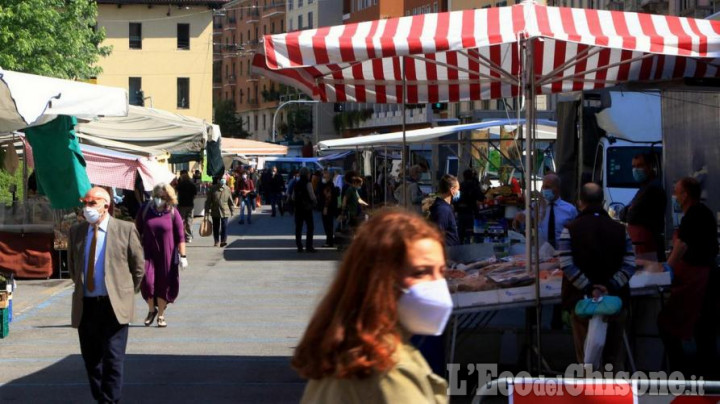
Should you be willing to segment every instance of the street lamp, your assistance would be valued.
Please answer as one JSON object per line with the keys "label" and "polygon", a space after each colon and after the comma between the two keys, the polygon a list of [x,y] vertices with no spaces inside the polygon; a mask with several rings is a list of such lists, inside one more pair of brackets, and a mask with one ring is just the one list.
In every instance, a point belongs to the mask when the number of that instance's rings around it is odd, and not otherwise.
{"label": "street lamp", "polygon": [[[320,103],[316,100],[290,100],[280,104],[277,108],[275,112],[273,117],[272,138],[272,142],[275,143],[276,139],[277,130],[276,129],[276,120],[278,112],[285,106],[290,104],[297,103],[311,103],[309,104]],[[315,124],[317,125],[317,121]]]}

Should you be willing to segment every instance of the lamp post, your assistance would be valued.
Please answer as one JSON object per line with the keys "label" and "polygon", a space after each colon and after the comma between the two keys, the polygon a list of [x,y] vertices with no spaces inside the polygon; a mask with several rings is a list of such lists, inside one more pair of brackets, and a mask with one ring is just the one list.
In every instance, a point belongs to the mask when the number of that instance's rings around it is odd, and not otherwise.
{"label": "lamp post", "polygon": [[[307,103],[314,104],[320,102],[316,100],[290,100],[282,103],[278,106],[275,112],[273,117],[272,136],[272,142],[275,143],[276,139],[277,130],[276,129],[276,121],[277,115],[280,110],[287,105],[295,103]],[[317,125],[317,121],[313,124]]]}

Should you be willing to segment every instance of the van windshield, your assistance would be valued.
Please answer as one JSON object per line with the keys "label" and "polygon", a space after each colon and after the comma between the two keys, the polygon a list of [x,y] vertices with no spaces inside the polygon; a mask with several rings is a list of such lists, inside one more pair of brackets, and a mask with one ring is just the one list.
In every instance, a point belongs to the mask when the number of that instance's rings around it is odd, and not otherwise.
{"label": "van windshield", "polygon": [[662,151],[661,147],[648,147],[638,146],[636,147],[609,147],[607,150],[607,187],[612,188],[639,188],[639,184],[634,180],[632,172],[632,158],[638,154],[654,153],[657,157],[659,162]]}

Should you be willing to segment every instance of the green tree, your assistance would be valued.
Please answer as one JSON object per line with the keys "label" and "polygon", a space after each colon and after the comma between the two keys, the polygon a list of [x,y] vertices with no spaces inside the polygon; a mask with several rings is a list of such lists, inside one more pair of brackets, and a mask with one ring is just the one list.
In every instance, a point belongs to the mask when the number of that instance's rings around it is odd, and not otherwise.
{"label": "green tree", "polygon": [[5,69],[53,77],[87,79],[98,75],[102,70],[96,63],[101,56],[107,56],[112,48],[108,46],[99,46],[105,37],[105,29],[96,29],[97,9],[96,2],[92,0],[0,0],[0,65]]}
{"label": "green tree", "polygon": [[244,130],[242,119],[237,117],[234,106],[232,101],[228,100],[217,101],[214,107],[214,111],[215,123],[220,126],[221,132],[224,137],[241,138],[247,138],[251,134]]}

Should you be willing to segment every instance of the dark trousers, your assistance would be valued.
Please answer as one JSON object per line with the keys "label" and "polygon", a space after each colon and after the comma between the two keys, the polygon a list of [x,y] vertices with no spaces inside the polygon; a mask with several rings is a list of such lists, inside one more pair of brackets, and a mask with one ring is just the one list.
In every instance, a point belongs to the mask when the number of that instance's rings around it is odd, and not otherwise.
{"label": "dark trousers", "polygon": [[212,217],[214,242],[218,243],[219,241],[223,243],[227,241],[227,234],[228,218]]}
{"label": "dark trousers", "polygon": [[307,250],[313,248],[313,237],[314,229],[313,214],[312,210],[308,210],[302,209],[296,207],[295,214],[295,230],[296,244],[298,249],[303,249],[302,240],[302,235],[303,223],[305,223],[307,227],[306,246]]}
{"label": "dark trousers", "polygon": [[128,325],[118,323],[108,298],[85,298],[83,304],[83,312],[78,331],[82,356],[84,360],[93,398],[100,403],[109,403],[118,402],[121,398],[123,379],[123,368],[128,336]]}
{"label": "dark trousers", "polygon": [[322,215],[322,221],[324,230],[326,237],[326,244],[330,245],[330,246],[334,245],[334,219],[332,215]]}
{"label": "dark trousers", "polygon": [[183,221],[184,226],[185,240],[186,242],[190,241],[193,237],[192,231],[192,227],[194,212],[194,207],[189,207],[179,206],[178,209]]}
{"label": "dark trousers", "polygon": [[276,211],[279,209],[281,215],[285,214],[284,213],[281,195],[277,193],[270,193],[268,196],[268,201],[271,206],[272,211],[271,215],[276,217]]}
{"label": "dark trousers", "polygon": [[[607,319],[608,324],[605,344],[602,355],[602,364],[612,364],[614,372],[625,370],[625,355],[623,342],[624,332],[627,316],[627,309],[622,309],[618,314]],[[589,319],[580,317],[573,312],[571,318],[572,331],[577,359],[578,363],[583,363],[584,359],[584,346],[589,327]]]}

